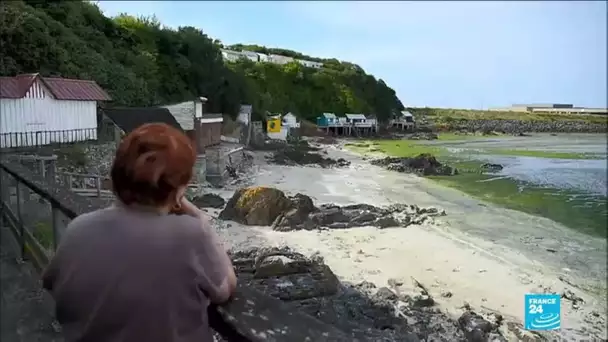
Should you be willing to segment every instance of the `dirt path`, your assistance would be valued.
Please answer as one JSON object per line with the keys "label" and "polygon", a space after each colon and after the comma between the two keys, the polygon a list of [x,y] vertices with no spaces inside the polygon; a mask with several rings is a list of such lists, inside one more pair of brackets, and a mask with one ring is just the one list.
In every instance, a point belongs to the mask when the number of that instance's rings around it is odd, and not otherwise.
{"label": "dirt path", "polygon": [[[273,186],[291,194],[300,192],[311,196],[316,203],[332,202],[340,205],[358,203],[381,205],[398,202],[446,209],[447,215],[433,225],[380,230],[373,228],[360,228],[324,231],[275,232],[266,227],[245,227],[232,223],[222,232],[227,243],[235,247],[255,245],[261,242],[277,246],[288,245],[306,254],[319,251],[328,264],[342,280],[357,282],[365,280],[384,286],[391,279],[409,279],[411,275],[428,286],[444,311],[456,314],[465,301],[474,307],[498,311],[515,321],[523,323],[524,309],[524,293],[569,290],[586,301],[575,310],[570,300],[562,299],[562,338],[605,337],[605,301],[600,288],[605,288],[606,262],[606,242],[576,233],[550,220],[496,207],[469,197],[459,192],[441,187],[419,177],[385,171],[373,166],[352,155],[333,149],[328,152],[330,157],[344,157],[353,162],[349,168],[325,169],[306,167],[290,167],[265,164],[259,155],[251,184]],[[227,188],[221,195],[229,197],[233,192]]]}

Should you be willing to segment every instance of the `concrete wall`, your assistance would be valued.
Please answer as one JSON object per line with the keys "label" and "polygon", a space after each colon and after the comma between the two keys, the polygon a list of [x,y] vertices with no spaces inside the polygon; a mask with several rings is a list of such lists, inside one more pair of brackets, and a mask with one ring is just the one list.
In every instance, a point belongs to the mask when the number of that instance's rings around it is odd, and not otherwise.
{"label": "concrete wall", "polygon": [[279,132],[271,132],[267,133],[268,138],[275,140],[283,140],[283,141],[287,140],[287,137],[289,128],[284,126],[283,126]]}
{"label": "concrete wall", "polygon": [[250,144],[254,146],[259,146],[263,145],[266,139],[266,135],[263,128],[263,122],[259,121],[253,121],[252,124],[252,133],[251,137]]}
{"label": "concrete wall", "polygon": [[194,169],[194,172],[192,182],[194,183],[201,184],[205,182],[206,180],[207,167],[206,166],[207,163],[205,154],[199,154],[197,157]]}

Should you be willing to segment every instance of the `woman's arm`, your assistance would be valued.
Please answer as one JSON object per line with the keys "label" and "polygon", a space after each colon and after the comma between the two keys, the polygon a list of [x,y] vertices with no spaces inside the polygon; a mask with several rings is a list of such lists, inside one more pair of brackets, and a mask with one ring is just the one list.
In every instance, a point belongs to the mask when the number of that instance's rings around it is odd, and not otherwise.
{"label": "woman's arm", "polygon": [[209,297],[213,303],[222,303],[228,301],[236,288],[237,280],[231,261],[218,235],[210,224],[206,215],[192,204],[185,199],[182,203],[182,208],[187,214],[196,218],[198,222],[198,226],[195,232],[196,237],[191,240],[192,246],[190,258],[198,278],[199,284]]}
{"label": "woman's arm", "polygon": [[207,293],[211,302],[219,304],[228,301],[236,288],[237,280],[232,263],[220,240],[219,236],[207,222],[201,221],[202,239],[199,245],[197,265],[202,266],[197,273],[202,281],[200,284]]}

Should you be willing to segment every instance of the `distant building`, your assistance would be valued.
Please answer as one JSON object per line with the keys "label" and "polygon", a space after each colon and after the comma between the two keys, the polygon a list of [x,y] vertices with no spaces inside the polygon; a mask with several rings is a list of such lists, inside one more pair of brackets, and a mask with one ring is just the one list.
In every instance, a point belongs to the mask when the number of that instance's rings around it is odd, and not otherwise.
{"label": "distant building", "polygon": [[510,107],[504,108],[493,108],[489,110],[494,111],[507,111],[518,112],[541,113],[568,114],[608,114],[608,109],[604,108],[597,108],[577,107],[572,104],[515,104]]}
{"label": "distant building", "polygon": [[259,62],[259,54],[255,52],[245,50],[241,50],[241,55],[250,60],[254,62]]}
{"label": "distant building", "polygon": [[307,67],[314,68],[320,69],[323,65],[323,63],[311,61],[306,60],[302,60],[298,59],[297,62]]}
{"label": "distant building", "polygon": [[291,57],[274,54],[269,55],[245,50],[239,51],[230,50],[226,49],[221,49],[222,56],[225,61],[233,62],[243,58],[248,59],[254,62],[268,62],[278,64],[286,64],[295,61],[307,67],[320,69],[323,65],[323,63],[305,60],[295,59]]}
{"label": "distant building", "polygon": [[187,101],[160,107],[168,109],[187,135],[190,137],[195,144],[197,151],[202,153],[207,147],[220,143],[221,133],[221,127],[223,120],[222,114],[203,114],[203,105],[206,100],[204,97],[193,101]]}
{"label": "distant building", "polygon": [[282,124],[287,127],[290,128],[299,128],[300,126],[300,122],[298,122],[297,117],[293,114],[290,112],[289,112],[282,117]]}
{"label": "distant building", "polygon": [[258,58],[259,62],[269,62],[271,61],[269,55],[264,54],[260,53],[258,53]]}
{"label": "distant building", "polygon": [[324,127],[333,126],[337,124],[338,120],[335,114],[333,113],[323,113],[321,116],[317,117],[317,126],[320,127]]}
{"label": "distant building", "polygon": [[244,56],[239,52],[230,50],[222,49],[221,51],[223,59],[226,61],[228,61],[232,62],[237,61],[242,58],[244,58]]}
{"label": "distant building", "polygon": [[98,124],[97,115],[97,104],[101,101],[111,101],[110,97],[95,81],[72,79],[43,77],[38,74],[25,74],[12,77],[0,77],[0,147],[40,146],[56,142],[62,143],[97,139]]}
{"label": "distant building", "polygon": [[389,123],[392,127],[397,128],[401,130],[412,130],[415,126],[415,122],[414,117],[412,113],[408,111],[403,111],[393,116]]}
{"label": "distant building", "polygon": [[294,58],[286,56],[272,54],[268,57],[270,57],[270,61],[273,63],[280,64],[286,64],[294,61]]}

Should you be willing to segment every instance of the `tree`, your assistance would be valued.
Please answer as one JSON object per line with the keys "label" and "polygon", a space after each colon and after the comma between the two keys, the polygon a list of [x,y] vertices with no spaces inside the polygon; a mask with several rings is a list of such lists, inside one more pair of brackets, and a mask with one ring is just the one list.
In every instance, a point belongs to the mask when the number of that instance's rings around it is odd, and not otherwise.
{"label": "tree", "polygon": [[112,105],[129,106],[150,106],[191,100],[200,96],[208,97],[208,111],[237,115],[241,104],[253,104],[254,116],[261,117],[267,112],[292,112],[306,119],[313,120],[323,112],[376,114],[379,119],[388,119],[392,113],[404,109],[394,91],[381,80],[369,75],[358,65],[333,59],[320,59],[290,50],[253,45],[236,44],[227,48],[235,50],[248,50],[266,54],[278,54],[304,60],[322,62],[325,66],[320,69],[308,68],[295,61],[284,65],[257,63],[244,59],[234,62],[224,62],[221,55],[222,41],[208,37],[201,29],[188,26],[175,29],[164,27],[156,17],[137,17],[121,14],[113,18],[105,17],[95,3],[83,1],[0,1],[0,75],[38,72],[45,76],[57,76],[95,80],[114,98]]}

